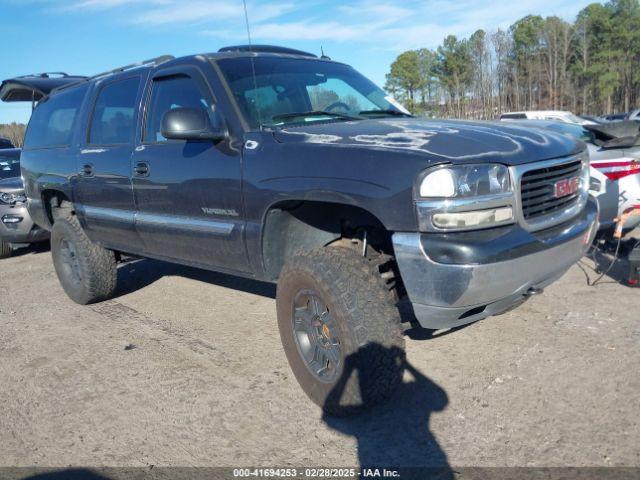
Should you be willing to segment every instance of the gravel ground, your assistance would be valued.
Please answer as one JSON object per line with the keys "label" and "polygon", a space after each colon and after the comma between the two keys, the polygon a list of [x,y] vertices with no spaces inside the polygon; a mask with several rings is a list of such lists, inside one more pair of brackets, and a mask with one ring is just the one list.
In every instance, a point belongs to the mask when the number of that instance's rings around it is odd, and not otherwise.
{"label": "gravel ground", "polygon": [[120,266],[120,294],[116,299],[89,307],[78,306],[65,297],[57,281],[48,250],[30,249],[0,263],[0,466],[287,466],[428,465],[483,466],[640,466],[640,378],[638,374],[640,334],[640,291],[619,284],[621,269],[615,269],[598,287],[587,286],[586,276],[595,277],[591,260],[572,268],[561,280],[515,311],[439,335],[420,331],[407,333],[408,358],[414,370],[390,403],[351,420],[327,418],[305,396],[292,376],[280,345],[275,316],[274,286],[149,260],[138,261]]}

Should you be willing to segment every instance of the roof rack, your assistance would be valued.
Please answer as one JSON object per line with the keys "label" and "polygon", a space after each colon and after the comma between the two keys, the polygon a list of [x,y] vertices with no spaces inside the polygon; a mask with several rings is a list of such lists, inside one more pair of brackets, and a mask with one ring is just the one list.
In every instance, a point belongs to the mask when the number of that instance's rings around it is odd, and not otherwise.
{"label": "roof rack", "polygon": [[83,78],[76,82],[65,85],[54,90],[59,91],[76,85],[110,75],[126,71],[137,67],[159,65],[176,58],[172,55],[163,55],[154,58],[130,64],[107,71],[88,77]]}
{"label": "roof rack", "polygon": [[105,76],[118,73],[135,68],[150,65],[158,65],[171,60],[175,59],[175,57],[171,55],[163,55],[154,58],[130,64],[97,74],[87,78],[87,82],[88,81],[99,78]]}
{"label": "roof rack", "polygon": [[80,77],[75,75],[70,75],[65,72],[44,72],[42,73],[37,73],[25,75],[14,77],[15,79],[28,78],[50,78],[53,76],[64,78]]}
{"label": "roof rack", "polygon": [[217,51],[221,53],[228,52],[243,52],[266,53],[286,54],[317,58],[317,56],[311,53],[295,49],[285,47],[266,45],[239,45],[237,46],[233,46],[223,47]]}

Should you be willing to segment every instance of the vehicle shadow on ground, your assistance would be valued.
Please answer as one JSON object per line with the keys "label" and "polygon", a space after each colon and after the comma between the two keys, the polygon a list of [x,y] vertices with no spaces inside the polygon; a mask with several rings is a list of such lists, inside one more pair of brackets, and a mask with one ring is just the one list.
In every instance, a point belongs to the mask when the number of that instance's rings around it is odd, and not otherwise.
{"label": "vehicle shadow on ground", "polygon": [[83,468],[70,468],[66,469],[56,470],[48,472],[39,473],[25,477],[22,477],[22,480],[110,480],[110,478],[102,475],[89,469]]}
{"label": "vehicle shadow on ground", "polygon": [[151,259],[138,259],[121,264],[118,269],[118,289],[115,297],[123,296],[149,286],[165,276],[177,276],[208,283],[214,285],[275,299],[276,293],[276,286],[270,283],[239,277],[227,274],[209,271]]}
{"label": "vehicle shadow on ground", "polygon": [[[589,285],[596,281],[600,284],[613,283],[628,286],[629,264],[627,257],[636,244],[640,240],[633,238],[622,241],[616,258],[616,246],[612,244],[595,247],[589,254],[584,256],[578,263],[579,267],[583,272]],[[605,274],[602,279],[598,280],[603,273]]]}
{"label": "vehicle shadow on ground", "polygon": [[[344,369],[340,379],[327,398],[329,404],[339,403],[344,394],[344,390],[348,382],[358,382],[361,392],[376,392],[372,384],[380,379],[362,372],[362,366],[370,362],[372,357],[388,356],[390,362],[399,366],[397,374],[404,378],[390,400],[370,410],[357,413],[357,407],[347,405],[332,409],[333,414],[325,413],[322,419],[329,427],[339,432],[356,438],[360,468],[400,468],[407,469],[412,467],[429,468],[429,478],[454,479],[453,472],[448,463],[447,456],[430,430],[430,421],[432,413],[444,410],[448,404],[448,397],[445,391],[408,362],[402,350],[396,347],[388,348],[375,343],[366,345],[346,359]],[[411,478],[411,471],[403,471],[402,478]],[[417,478],[425,478],[425,471],[415,472]]]}
{"label": "vehicle shadow on ground", "polygon": [[36,255],[50,252],[50,244],[48,241],[31,244],[27,246],[14,249],[12,253],[11,258],[24,256],[31,255]]}

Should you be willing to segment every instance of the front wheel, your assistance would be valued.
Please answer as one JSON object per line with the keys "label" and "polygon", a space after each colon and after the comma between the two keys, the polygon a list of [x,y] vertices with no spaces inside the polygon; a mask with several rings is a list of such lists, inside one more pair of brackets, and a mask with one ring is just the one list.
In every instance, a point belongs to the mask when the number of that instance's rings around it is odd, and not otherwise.
{"label": "front wheel", "polygon": [[297,380],[307,395],[327,412],[336,415],[348,415],[382,402],[391,396],[401,382],[405,362],[404,341],[394,297],[379,274],[377,266],[354,250],[341,247],[329,247],[297,254],[284,266],[279,279],[277,291],[277,307],[279,330],[286,355]]}
{"label": "front wheel", "polygon": [[115,292],[117,276],[116,258],[113,251],[107,250],[91,242],[82,229],[77,217],[71,215],[64,218],[59,216],[54,223],[51,235],[51,250],[55,269],[60,282],[65,292],[74,302],[84,305],[101,301],[111,298]]}

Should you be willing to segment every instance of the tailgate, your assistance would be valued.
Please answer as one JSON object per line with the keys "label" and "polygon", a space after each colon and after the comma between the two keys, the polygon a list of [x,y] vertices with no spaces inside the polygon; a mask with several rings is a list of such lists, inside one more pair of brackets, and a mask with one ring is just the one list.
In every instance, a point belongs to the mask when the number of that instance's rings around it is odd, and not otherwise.
{"label": "tailgate", "polygon": [[7,102],[19,102],[24,101],[33,102],[37,102],[47,95],[53,90],[62,86],[81,81],[87,77],[71,75],[64,73],[41,73],[43,74],[29,75],[4,80],[0,85],[0,100]]}

